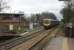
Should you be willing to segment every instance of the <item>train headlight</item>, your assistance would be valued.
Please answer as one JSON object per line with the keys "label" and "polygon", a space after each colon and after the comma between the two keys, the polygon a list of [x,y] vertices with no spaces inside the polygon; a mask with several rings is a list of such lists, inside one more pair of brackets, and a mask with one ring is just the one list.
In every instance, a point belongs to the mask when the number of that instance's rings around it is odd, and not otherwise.
{"label": "train headlight", "polygon": [[44,26],[49,26],[51,24],[44,24]]}

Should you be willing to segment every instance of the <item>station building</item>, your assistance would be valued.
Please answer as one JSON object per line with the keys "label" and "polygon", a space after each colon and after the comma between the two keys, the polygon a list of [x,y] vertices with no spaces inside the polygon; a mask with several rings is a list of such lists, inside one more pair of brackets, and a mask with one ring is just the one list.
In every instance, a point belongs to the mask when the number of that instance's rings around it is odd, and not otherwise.
{"label": "station building", "polygon": [[24,14],[22,14],[16,13],[18,14],[12,13],[0,13],[0,32],[5,32],[15,30],[13,31],[18,30],[19,30],[23,27],[25,26],[25,20],[23,18]]}

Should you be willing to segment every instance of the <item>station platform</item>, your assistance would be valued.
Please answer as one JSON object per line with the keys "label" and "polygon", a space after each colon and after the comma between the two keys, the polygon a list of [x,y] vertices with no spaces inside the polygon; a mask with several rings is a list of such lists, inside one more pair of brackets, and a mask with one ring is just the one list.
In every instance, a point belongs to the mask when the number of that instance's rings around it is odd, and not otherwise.
{"label": "station platform", "polygon": [[47,45],[43,50],[74,50],[74,38],[62,37],[55,37],[57,38],[53,38]]}

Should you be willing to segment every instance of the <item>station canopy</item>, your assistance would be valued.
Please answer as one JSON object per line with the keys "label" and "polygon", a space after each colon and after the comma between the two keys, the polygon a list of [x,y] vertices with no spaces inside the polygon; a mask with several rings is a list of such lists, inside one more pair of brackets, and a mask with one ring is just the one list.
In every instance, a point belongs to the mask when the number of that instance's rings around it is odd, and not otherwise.
{"label": "station canopy", "polygon": [[70,1],[68,0],[58,0],[61,1]]}

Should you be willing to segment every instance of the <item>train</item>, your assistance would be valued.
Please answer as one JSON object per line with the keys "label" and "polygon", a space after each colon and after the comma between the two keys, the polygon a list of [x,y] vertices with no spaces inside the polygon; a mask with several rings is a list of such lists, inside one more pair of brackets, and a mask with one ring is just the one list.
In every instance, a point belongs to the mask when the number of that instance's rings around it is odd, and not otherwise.
{"label": "train", "polygon": [[44,29],[49,29],[57,25],[59,25],[59,21],[58,20],[50,19],[43,19],[43,25]]}

